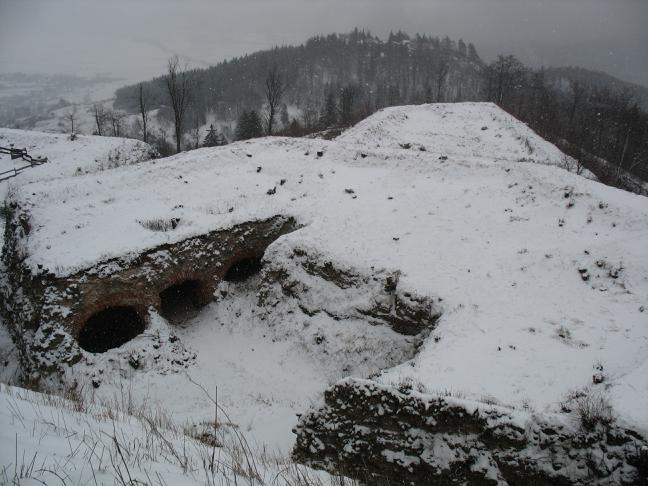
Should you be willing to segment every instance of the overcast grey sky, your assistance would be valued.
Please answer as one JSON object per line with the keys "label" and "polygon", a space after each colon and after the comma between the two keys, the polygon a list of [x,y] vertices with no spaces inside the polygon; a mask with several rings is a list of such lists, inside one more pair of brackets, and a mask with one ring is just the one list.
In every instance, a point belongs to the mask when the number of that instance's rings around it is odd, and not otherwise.
{"label": "overcast grey sky", "polygon": [[169,55],[175,52],[196,66],[213,64],[224,59],[276,45],[300,43],[316,33],[345,32],[355,27],[366,28],[382,37],[398,29],[466,40],[474,43],[482,57],[489,59],[498,53],[513,53],[531,65],[576,65],[603,70],[619,77],[648,86],[648,0],[245,0],[0,0],[0,72],[52,72],[82,74],[109,73],[134,80],[160,74]]}

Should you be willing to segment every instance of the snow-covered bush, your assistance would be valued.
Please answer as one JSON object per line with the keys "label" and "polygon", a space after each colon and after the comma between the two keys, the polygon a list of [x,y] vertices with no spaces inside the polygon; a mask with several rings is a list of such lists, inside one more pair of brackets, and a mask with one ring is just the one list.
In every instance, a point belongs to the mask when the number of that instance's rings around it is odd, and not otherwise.
{"label": "snow-covered bush", "polygon": [[589,389],[575,400],[575,412],[582,427],[586,430],[594,430],[599,424],[605,427],[610,426],[614,421],[614,414],[613,409],[607,397],[600,390]]}

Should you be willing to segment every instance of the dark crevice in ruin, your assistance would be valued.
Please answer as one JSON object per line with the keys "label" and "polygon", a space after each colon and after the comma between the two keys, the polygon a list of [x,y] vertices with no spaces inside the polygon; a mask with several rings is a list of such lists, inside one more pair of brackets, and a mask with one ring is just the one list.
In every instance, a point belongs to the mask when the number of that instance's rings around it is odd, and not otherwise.
{"label": "dark crevice in ruin", "polygon": [[197,280],[188,280],[172,285],[160,293],[160,314],[171,323],[180,323],[185,321],[190,318],[195,316],[203,304],[201,297],[202,284]]}
{"label": "dark crevice in ruin", "polygon": [[235,282],[240,282],[244,281],[260,272],[262,268],[262,256],[258,256],[260,257],[246,258],[238,261],[231,265],[224,277],[224,281]]}
{"label": "dark crevice in ruin", "polygon": [[134,308],[126,306],[116,306],[107,308],[92,315],[86,322],[85,326],[81,329],[78,339],[79,344],[84,350],[94,353],[102,353],[106,351],[120,346],[129,341],[144,331],[145,327],[144,319],[138,314]]}

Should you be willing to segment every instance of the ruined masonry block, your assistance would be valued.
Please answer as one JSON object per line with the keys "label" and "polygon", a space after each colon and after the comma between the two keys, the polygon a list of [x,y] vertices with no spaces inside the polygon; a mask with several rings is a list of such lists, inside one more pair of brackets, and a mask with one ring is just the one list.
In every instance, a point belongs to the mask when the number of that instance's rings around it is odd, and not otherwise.
{"label": "ruined masonry block", "polygon": [[0,285],[0,306],[19,351],[24,371],[29,372],[51,373],[61,369],[62,365],[78,362],[86,351],[103,351],[108,344],[92,346],[92,337],[107,334],[101,329],[88,330],[88,326],[98,324],[126,327],[115,332],[122,334],[120,343],[118,335],[114,344],[119,345],[143,331],[148,323],[148,308],[161,309],[161,293],[174,286],[190,283],[198,305],[204,305],[210,301],[218,284],[232,267],[246,260],[259,260],[268,246],[279,237],[298,228],[294,219],[280,216],[258,221],[252,221],[150,249],[136,256],[125,256],[104,261],[70,275],[59,277],[45,270],[35,273],[28,268],[21,250],[21,241],[30,234],[30,217],[16,206],[10,207],[2,258],[5,274]]}
{"label": "ruined masonry block", "polygon": [[456,484],[489,485],[507,484],[514,485],[633,485],[648,484],[645,460],[648,443],[635,432],[619,426],[601,427],[587,432],[563,417],[551,416],[542,419],[528,412],[420,392],[407,383],[394,387],[367,380],[348,378],[340,381],[325,392],[325,403],[312,409],[301,417],[294,431],[297,437],[293,453],[294,459],[311,467],[344,474],[369,484],[446,485]]}

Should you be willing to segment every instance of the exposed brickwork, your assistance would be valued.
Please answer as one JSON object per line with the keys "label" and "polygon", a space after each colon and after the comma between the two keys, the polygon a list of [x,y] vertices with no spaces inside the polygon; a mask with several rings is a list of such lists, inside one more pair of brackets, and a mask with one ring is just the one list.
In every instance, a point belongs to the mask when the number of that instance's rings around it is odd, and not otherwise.
{"label": "exposed brickwork", "polygon": [[226,230],[215,231],[172,244],[163,245],[147,251],[137,256],[112,259],[60,279],[45,270],[35,275],[25,267],[20,240],[29,234],[29,216],[16,207],[10,209],[10,215],[6,231],[3,263],[7,270],[5,280],[2,285],[2,308],[18,346],[25,371],[54,371],[63,363],[74,363],[83,357],[83,352],[76,343],[76,339],[86,322],[93,314],[113,306],[131,306],[143,320],[148,321],[148,308],[161,309],[160,293],[171,286],[190,280],[198,282],[198,301],[202,306],[210,301],[218,284],[232,265],[243,259],[260,257],[271,243],[281,236],[298,228],[293,219],[280,216],[241,224]]}

